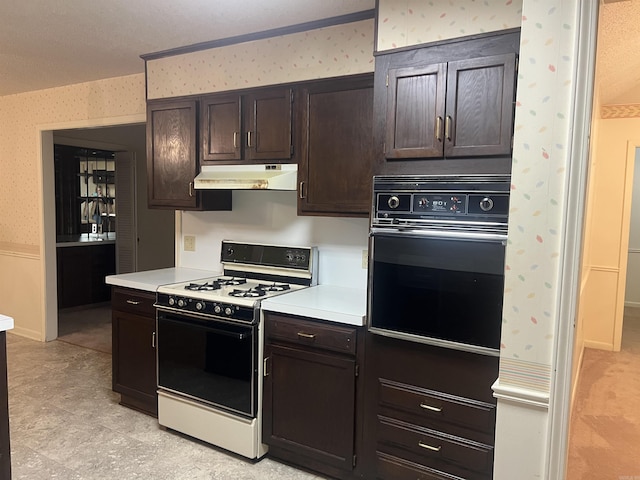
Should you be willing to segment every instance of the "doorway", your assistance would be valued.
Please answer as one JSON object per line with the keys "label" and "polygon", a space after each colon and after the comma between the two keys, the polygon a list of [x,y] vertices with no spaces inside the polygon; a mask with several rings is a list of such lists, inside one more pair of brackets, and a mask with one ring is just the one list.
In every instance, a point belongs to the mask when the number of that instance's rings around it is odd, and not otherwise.
{"label": "doorway", "polygon": [[[135,240],[138,255],[136,271],[147,270],[174,266],[175,220],[175,212],[168,210],[151,210],[147,208],[146,167],[146,127],[144,123],[104,125],[90,125],[91,121],[78,125],[56,125],[42,132],[43,189],[44,195],[44,254],[46,291],[45,298],[46,309],[45,318],[45,337],[47,341],[57,338],[59,320],[57,298],[52,293],[57,291],[56,238],[54,190],[53,143],[63,143],[69,145],[81,145],[110,150],[126,150],[134,153],[137,158],[135,176],[137,234]],[[88,312],[91,317],[98,317],[98,311]],[[111,316],[102,312],[101,316]]]}

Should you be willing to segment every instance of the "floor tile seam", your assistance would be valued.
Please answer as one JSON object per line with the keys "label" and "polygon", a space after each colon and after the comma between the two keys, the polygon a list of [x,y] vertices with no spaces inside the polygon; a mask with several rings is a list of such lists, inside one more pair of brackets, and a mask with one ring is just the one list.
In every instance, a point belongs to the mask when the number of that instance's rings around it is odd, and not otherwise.
{"label": "floor tile seam", "polygon": [[[57,467],[67,470],[74,472],[72,473],[80,474],[80,471],[76,468],[71,467],[51,457],[41,450],[30,446],[26,441],[20,440],[22,441],[15,442],[16,446],[20,446],[21,448],[25,448],[41,457],[42,457],[53,463]],[[11,447],[12,451],[15,447],[12,443]]]}

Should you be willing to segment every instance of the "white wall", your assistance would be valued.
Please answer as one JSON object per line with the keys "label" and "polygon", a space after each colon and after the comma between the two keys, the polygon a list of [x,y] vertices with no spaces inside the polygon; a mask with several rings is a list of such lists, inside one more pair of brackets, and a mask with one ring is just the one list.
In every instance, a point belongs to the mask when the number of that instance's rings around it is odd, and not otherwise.
{"label": "white wall", "polygon": [[196,252],[183,252],[182,241],[177,246],[180,267],[220,270],[220,246],[222,240],[228,240],[275,244],[291,246],[318,246],[319,252],[318,283],[331,284],[365,289],[367,270],[362,268],[362,255],[368,244],[368,218],[298,217],[296,213],[297,192],[257,191],[233,191],[233,212],[182,212],[182,235],[194,235],[196,239]]}

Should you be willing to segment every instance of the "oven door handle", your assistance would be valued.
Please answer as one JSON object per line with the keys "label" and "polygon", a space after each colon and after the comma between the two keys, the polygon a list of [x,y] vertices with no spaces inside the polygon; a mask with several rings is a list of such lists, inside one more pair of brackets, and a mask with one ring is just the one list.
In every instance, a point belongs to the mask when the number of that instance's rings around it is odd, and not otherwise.
{"label": "oven door handle", "polygon": [[371,236],[381,235],[382,236],[402,237],[425,238],[436,238],[461,240],[480,241],[499,242],[506,247],[507,239],[507,234],[476,232],[453,231],[441,230],[428,230],[411,227],[401,227],[399,228],[371,228],[370,233]]}

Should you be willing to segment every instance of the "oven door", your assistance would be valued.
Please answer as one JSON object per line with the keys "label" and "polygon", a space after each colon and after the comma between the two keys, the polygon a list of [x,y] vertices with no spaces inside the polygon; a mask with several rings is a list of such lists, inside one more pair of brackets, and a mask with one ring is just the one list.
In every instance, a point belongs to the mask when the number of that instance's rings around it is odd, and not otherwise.
{"label": "oven door", "polygon": [[504,282],[504,262],[506,235],[461,234],[448,232],[432,232],[372,231],[372,261],[369,274],[369,330],[374,333],[478,353],[499,355]]}
{"label": "oven door", "polygon": [[157,350],[158,388],[167,391],[250,418],[256,417],[257,389],[257,325],[233,323],[157,309]]}

